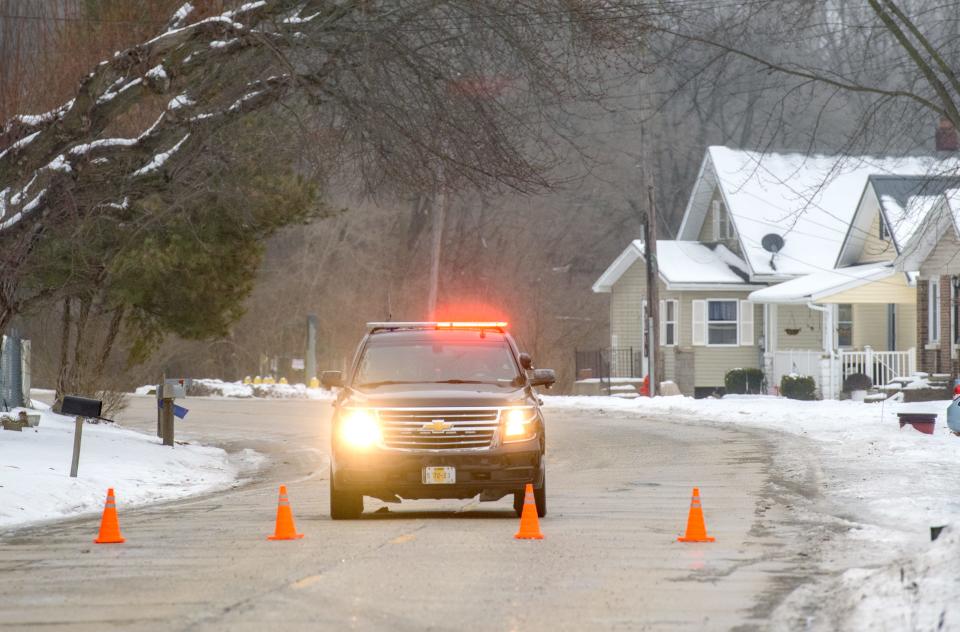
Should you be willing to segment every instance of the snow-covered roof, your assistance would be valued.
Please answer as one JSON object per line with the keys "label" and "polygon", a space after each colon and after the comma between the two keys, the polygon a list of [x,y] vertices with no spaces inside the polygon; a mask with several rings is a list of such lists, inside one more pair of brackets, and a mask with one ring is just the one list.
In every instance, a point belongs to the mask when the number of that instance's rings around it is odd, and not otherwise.
{"label": "snow-covered roof", "polygon": [[[752,275],[773,279],[809,274],[831,267],[836,260],[868,178],[872,175],[952,175],[960,172],[958,159],[943,160],[932,156],[900,157],[835,156],[763,153],[712,146],[708,150],[689,201],[678,237],[685,240],[698,239],[714,191],[717,187],[732,219]],[[761,240],[769,233],[779,234],[785,240],[782,250],[774,256],[762,247]]]}
{"label": "snow-covered roof", "polygon": [[897,273],[891,262],[876,263],[828,270],[823,270],[752,292],[749,296],[750,301],[758,303],[799,303],[816,302],[822,298],[890,277]]}
{"label": "snow-covered roof", "polygon": [[[688,289],[708,285],[715,289],[742,289],[752,287],[748,283],[747,265],[743,260],[721,244],[705,244],[693,241],[657,240],[657,260],[660,277],[669,289]],[[600,293],[610,292],[612,287],[633,264],[644,256],[644,241],[635,239],[615,260],[593,285],[593,291]]]}
{"label": "snow-covered roof", "polygon": [[960,187],[944,191],[923,217],[918,227],[907,242],[896,261],[896,269],[911,272],[919,270],[921,266],[945,234],[952,230],[956,236],[960,237]]}
{"label": "snow-covered roof", "polygon": [[873,187],[879,199],[881,208],[889,227],[898,251],[902,249],[922,221],[940,198],[943,192],[960,186],[960,177],[902,176],[870,176],[869,185]]}

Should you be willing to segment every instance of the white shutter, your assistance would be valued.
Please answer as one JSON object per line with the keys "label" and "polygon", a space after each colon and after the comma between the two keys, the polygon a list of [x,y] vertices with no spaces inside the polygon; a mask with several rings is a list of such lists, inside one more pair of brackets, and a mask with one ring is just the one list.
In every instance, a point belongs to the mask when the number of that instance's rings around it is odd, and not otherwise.
{"label": "white shutter", "polygon": [[750,346],[754,345],[754,308],[752,303],[748,301],[742,300],[739,307],[739,344],[742,346]]}
{"label": "white shutter", "polygon": [[721,241],[720,228],[720,204],[718,200],[714,200],[712,203],[712,233],[713,237],[712,241]]}
{"label": "white shutter", "polygon": [[659,341],[660,346],[664,346],[667,344],[666,331],[666,316],[665,301],[660,299],[659,304]]}
{"label": "white shutter", "polygon": [[705,300],[692,300],[692,344],[695,346],[702,346],[706,344],[706,324],[707,308]]}

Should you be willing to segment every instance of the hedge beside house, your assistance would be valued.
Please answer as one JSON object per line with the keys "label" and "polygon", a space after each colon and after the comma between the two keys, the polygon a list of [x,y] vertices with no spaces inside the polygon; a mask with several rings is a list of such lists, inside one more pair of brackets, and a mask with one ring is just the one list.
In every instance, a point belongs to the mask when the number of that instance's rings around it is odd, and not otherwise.
{"label": "hedge beside house", "polygon": [[784,375],[781,380],[780,389],[780,394],[790,399],[805,400],[812,400],[816,399],[816,383],[813,377],[809,376],[791,375]]}
{"label": "hedge beside house", "polygon": [[760,369],[752,368],[743,369],[738,368],[727,372],[724,377],[725,389],[725,394],[763,394],[764,390],[763,386],[764,374]]}

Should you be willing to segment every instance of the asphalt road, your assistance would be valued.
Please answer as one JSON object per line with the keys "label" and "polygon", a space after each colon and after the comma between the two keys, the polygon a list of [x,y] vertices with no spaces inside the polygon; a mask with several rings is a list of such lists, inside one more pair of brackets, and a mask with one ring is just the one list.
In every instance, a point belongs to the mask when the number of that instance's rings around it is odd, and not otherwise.
{"label": "asphalt road", "polygon": [[[608,413],[548,410],[548,517],[542,520],[543,541],[514,541],[517,522],[509,502],[427,501],[390,505],[368,499],[366,514],[358,521],[332,522],[328,515],[327,456],[329,405],[317,401],[237,401],[190,399],[190,421],[179,424],[181,438],[218,444],[231,451],[254,448],[270,459],[250,481],[220,493],[138,509],[123,507],[123,489],[117,490],[124,545],[94,545],[98,516],[22,530],[0,540],[0,630],[285,630],[289,629],[492,630],[586,629],[681,630],[766,629],[771,608],[797,581],[797,542],[802,540],[802,525],[792,524],[774,494],[774,449],[765,435],[735,429],[674,423],[671,419],[639,420]],[[686,544],[675,541],[684,529],[691,489],[700,486],[709,531],[718,540],[711,544]],[[279,483],[286,483],[302,541],[267,542],[272,531]],[[153,428],[152,398],[135,398],[122,420],[126,425]]]}

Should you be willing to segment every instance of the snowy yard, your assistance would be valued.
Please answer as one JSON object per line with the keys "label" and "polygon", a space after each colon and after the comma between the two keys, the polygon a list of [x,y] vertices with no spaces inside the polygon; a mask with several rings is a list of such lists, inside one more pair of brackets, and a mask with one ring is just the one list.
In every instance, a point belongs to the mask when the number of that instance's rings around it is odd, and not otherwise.
{"label": "snowy yard", "polygon": [[194,445],[177,445],[173,448],[162,448],[159,438],[107,424],[84,424],[78,478],[69,478],[74,434],[74,419],[43,410],[39,427],[25,428],[20,432],[0,430],[0,528],[19,526],[34,522],[98,512],[102,509],[108,487],[114,487],[119,507],[173,499],[226,487],[234,482],[243,463],[255,464],[260,456],[251,451],[243,452],[240,462],[229,459],[227,453],[219,448]]}
{"label": "snowy yard", "polygon": [[[321,388],[310,388],[303,384],[245,384],[241,382],[228,382],[217,379],[194,379],[193,384],[206,390],[202,396],[211,397],[242,398],[259,398],[331,400],[335,397],[331,391]],[[136,389],[135,394],[140,395],[147,395],[155,391],[156,385],[144,385]]]}
{"label": "snowy yard", "polygon": [[[813,440],[820,453],[809,455],[819,463],[823,473],[820,492],[835,505],[848,508],[848,547],[870,547],[873,557],[870,568],[853,568],[818,585],[805,587],[800,590],[815,600],[830,600],[826,605],[848,630],[960,629],[960,611],[952,605],[960,602],[960,436],[951,435],[944,420],[948,401],[916,403],[864,403],[848,401],[801,401],[765,396],[729,396],[722,399],[694,399],[682,396],[653,398],[579,397],[544,397],[547,409],[566,407],[636,412],[639,423],[688,423],[695,420],[739,425],[797,435]],[[938,412],[934,435],[925,435],[908,426],[900,429],[896,412]],[[929,544],[930,526],[951,525],[933,545]],[[789,468],[790,463],[776,463],[774,467]],[[809,629],[824,629],[810,622]]]}

